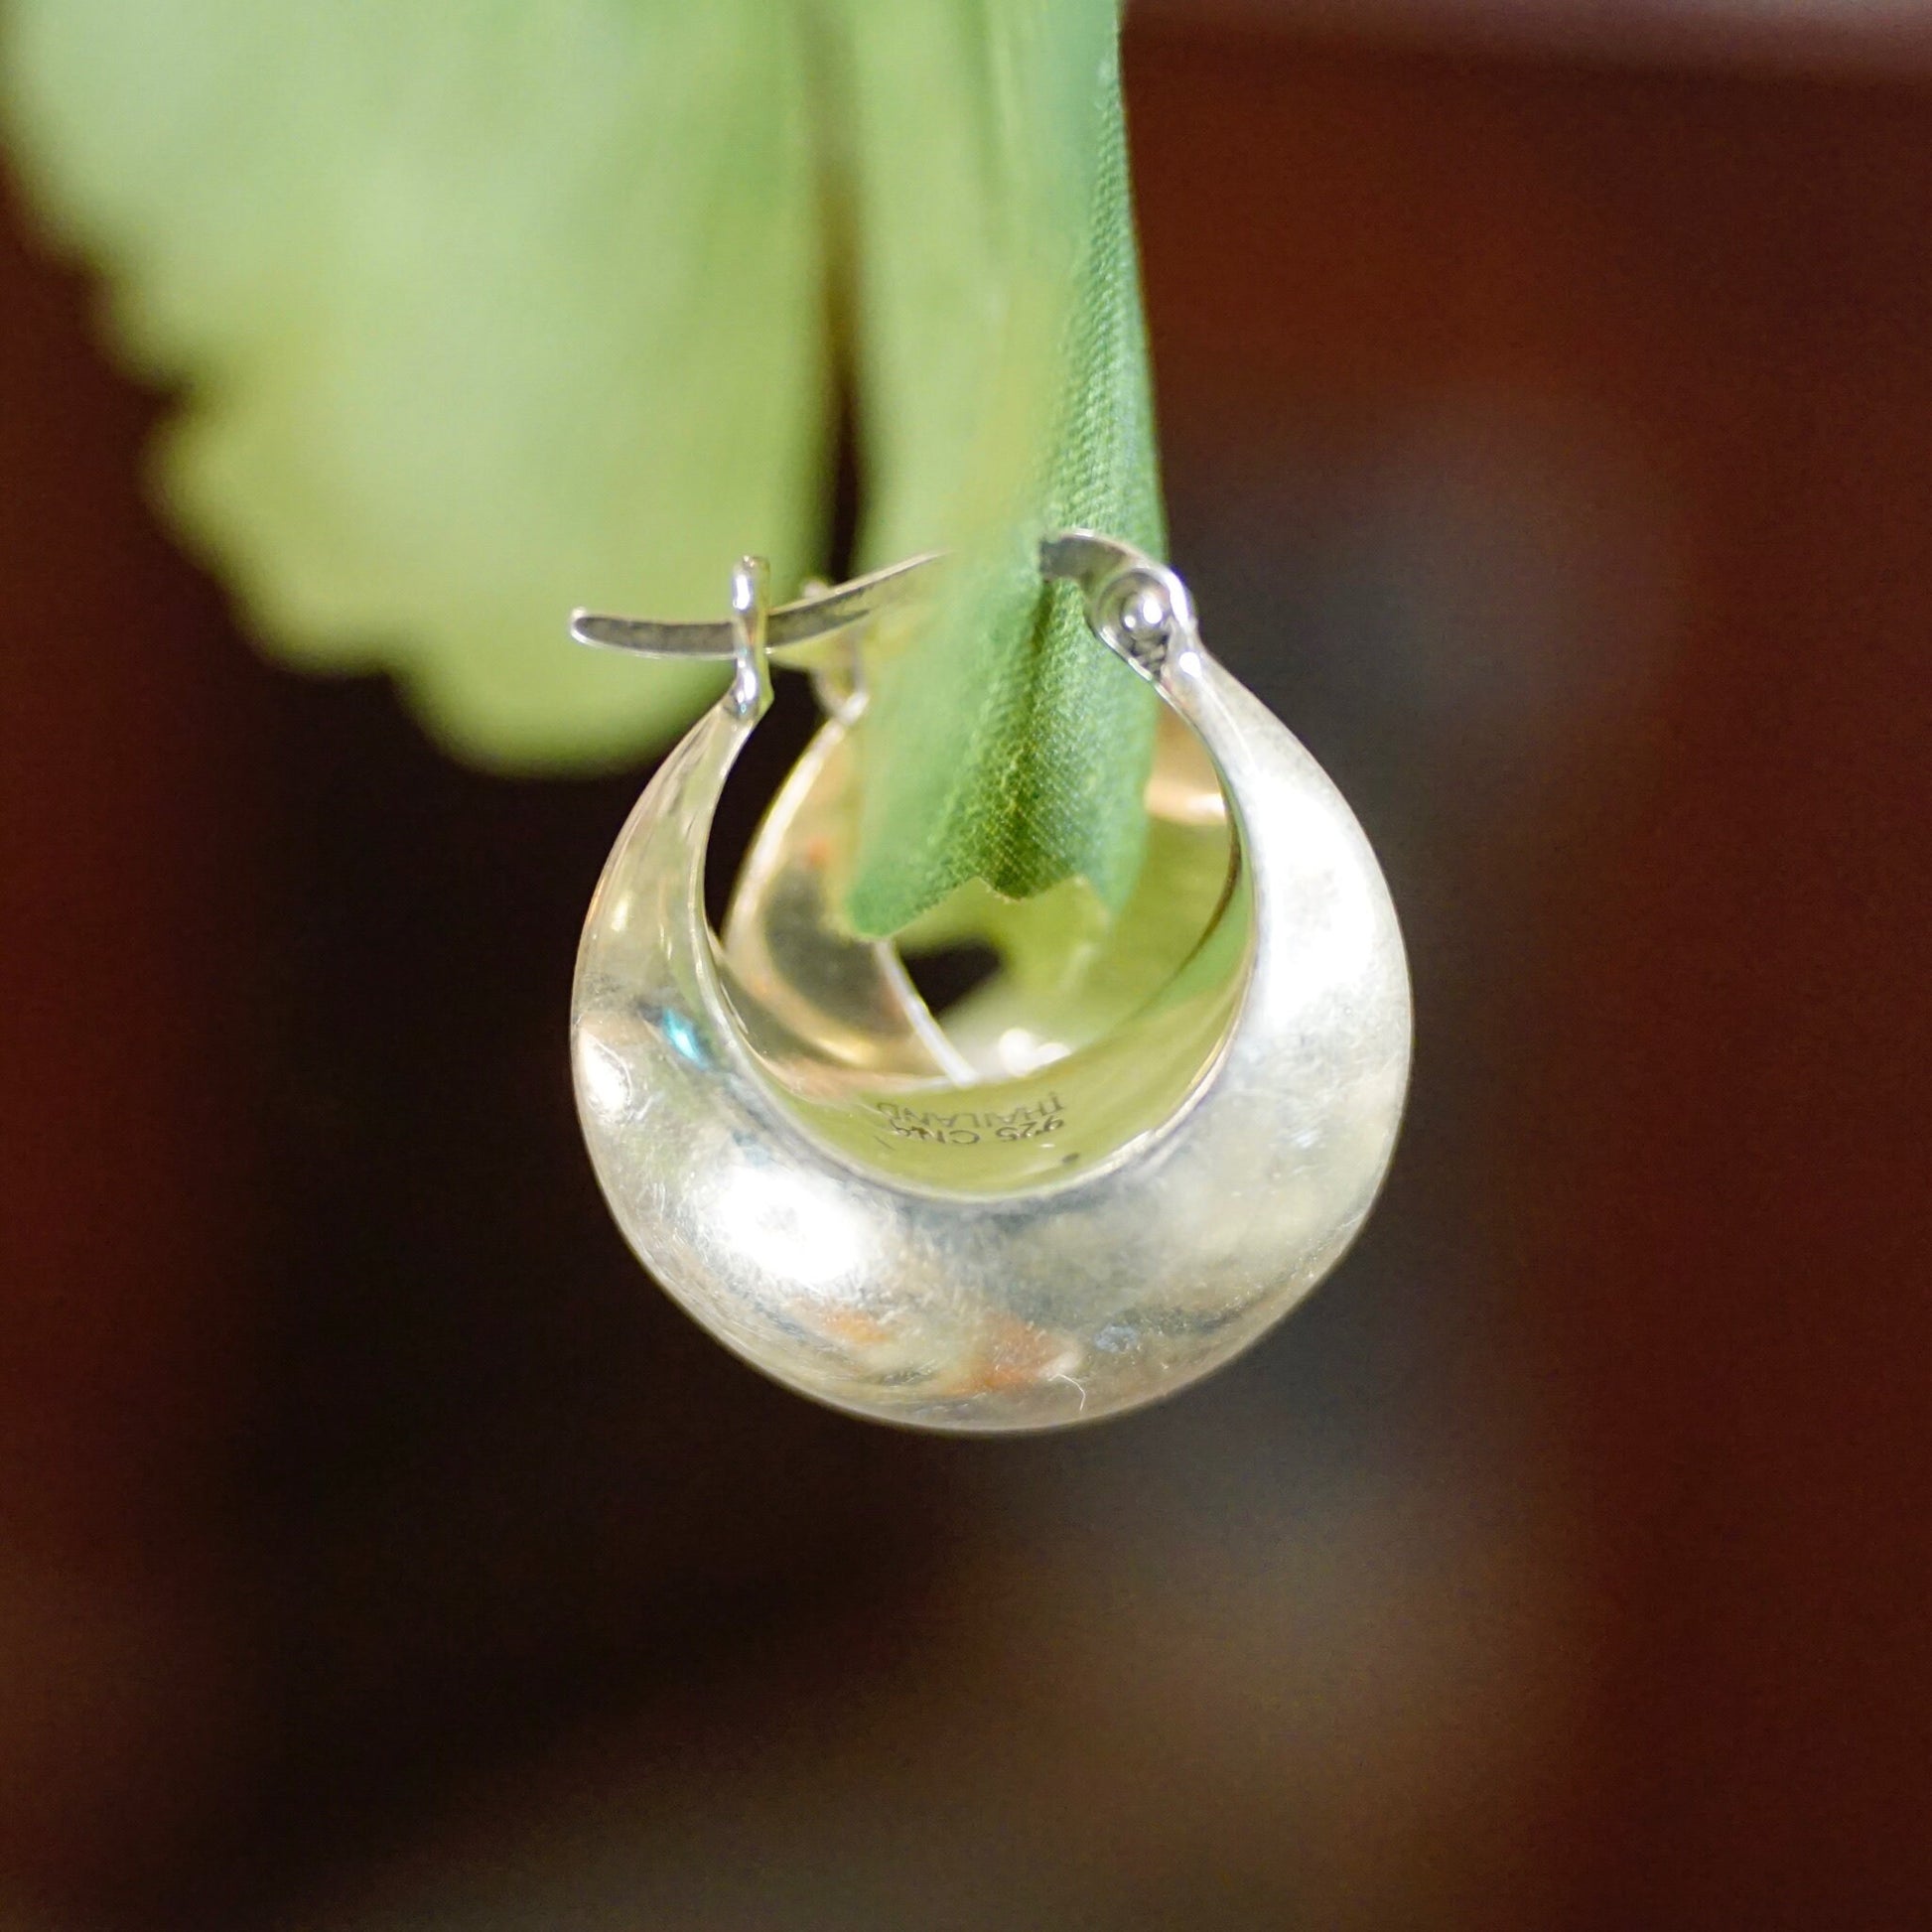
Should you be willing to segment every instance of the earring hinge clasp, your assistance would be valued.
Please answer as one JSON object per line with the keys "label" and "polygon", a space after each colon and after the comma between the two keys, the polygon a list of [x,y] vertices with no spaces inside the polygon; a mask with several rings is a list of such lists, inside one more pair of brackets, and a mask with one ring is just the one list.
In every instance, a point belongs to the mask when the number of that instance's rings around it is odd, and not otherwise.
{"label": "earring hinge clasp", "polygon": [[[1052,533],[1039,544],[1039,569],[1043,580],[1072,582],[1082,593],[1087,622],[1095,635],[1146,677],[1158,679],[1175,637],[1194,632],[1192,605],[1184,586],[1173,571],[1125,543],[1087,530]],[[763,641],[773,657],[853,632],[884,613],[903,608],[929,593],[946,561],[944,553],[926,553],[828,589],[816,591],[764,613]],[[693,660],[730,660],[742,654],[742,621],[659,621],[580,612],[573,614],[570,634],[581,643],[653,657]]]}

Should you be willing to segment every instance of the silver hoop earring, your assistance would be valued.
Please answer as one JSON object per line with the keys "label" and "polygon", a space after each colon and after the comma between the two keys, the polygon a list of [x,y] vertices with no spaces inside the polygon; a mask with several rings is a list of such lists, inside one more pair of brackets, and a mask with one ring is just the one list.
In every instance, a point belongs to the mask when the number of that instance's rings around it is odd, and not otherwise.
{"label": "silver hoop earring", "polygon": [[[850,812],[850,747],[864,693],[822,667],[829,652],[924,590],[940,561],[926,557],[770,611],[759,563],[739,566],[728,623],[660,624],[578,614],[579,640],[661,655],[729,658],[732,685],[662,764],[620,835],[592,903],[580,952],[572,1015],[574,1074],[583,1129],[607,1201],[631,1248],[678,1303],[740,1356],[799,1392],[866,1417],[948,1432],[1024,1432],[1094,1420],[1175,1393],[1252,1344],[1331,1270],[1367,1216],[1396,1144],[1411,1059],[1411,1000],[1397,916],[1368,842],[1334,785],[1285,727],[1202,648],[1187,591],[1173,572],[1110,538],[1068,531],[1041,545],[1041,574],[1078,586],[1093,634],[1157,688],[1169,711],[1150,808],[1218,835],[1222,882],[1205,929],[1160,991],[1096,1038],[1033,1045],[1016,1061],[956,1043],[919,998],[895,949],[840,930],[834,861]],[[715,806],[733,761],[771,700],[770,662],[814,653],[828,722],[773,803],[742,873],[722,941],[704,912],[704,864]]]}

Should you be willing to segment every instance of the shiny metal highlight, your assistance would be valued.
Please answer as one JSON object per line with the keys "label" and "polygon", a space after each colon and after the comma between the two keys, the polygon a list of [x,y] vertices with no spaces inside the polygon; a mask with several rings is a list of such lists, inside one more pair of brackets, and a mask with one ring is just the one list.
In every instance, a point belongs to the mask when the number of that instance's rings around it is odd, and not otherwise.
{"label": "shiny metal highlight", "polygon": [[1042,571],[1079,584],[1094,632],[1147,679],[1211,759],[1228,809],[1218,822],[1171,769],[1173,824],[1199,824],[1203,865],[1232,866],[1208,928],[1158,993],[1106,1034],[1031,1070],[987,1078],[950,1049],[889,949],[838,939],[836,914],[841,803],[832,763],[862,721],[834,721],[775,804],[720,943],[703,913],[704,854],[721,785],[765,702],[753,685],[781,613],[763,614],[752,575],[734,580],[734,687],[662,764],[616,846],[586,922],[572,1016],[579,1112],[602,1185],[626,1239],[671,1295],[730,1347],[790,1387],[856,1414],[956,1433],[1043,1429],[1115,1414],[1181,1389],[1258,1339],[1333,1266],[1365,1218],[1391,1159],[1406,1090],[1412,1026],[1397,919],[1368,844],[1334,787],[1291,735],[1203,649],[1184,585],[1155,561],[1091,533],[1067,532],[1042,547]]}

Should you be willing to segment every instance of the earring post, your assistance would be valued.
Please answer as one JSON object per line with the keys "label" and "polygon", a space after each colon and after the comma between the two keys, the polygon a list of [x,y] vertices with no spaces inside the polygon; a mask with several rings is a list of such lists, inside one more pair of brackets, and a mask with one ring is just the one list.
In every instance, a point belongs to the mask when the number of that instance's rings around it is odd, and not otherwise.
{"label": "earring post", "polygon": [[[941,553],[927,553],[769,610],[765,621],[765,642],[772,654],[824,640],[863,625],[882,613],[901,607],[928,593],[945,559]],[[571,617],[571,635],[579,643],[652,657],[691,660],[729,660],[737,654],[737,638],[734,621],[665,621],[618,617],[580,610]]]}

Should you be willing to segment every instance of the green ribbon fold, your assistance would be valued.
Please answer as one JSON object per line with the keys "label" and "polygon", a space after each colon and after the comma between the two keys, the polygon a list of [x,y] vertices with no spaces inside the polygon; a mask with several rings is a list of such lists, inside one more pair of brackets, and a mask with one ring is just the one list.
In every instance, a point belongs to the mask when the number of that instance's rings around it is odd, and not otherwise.
{"label": "green ribbon fold", "polygon": [[[921,92],[861,85],[860,99],[900,103],[858,127],[860,260],[860,412],[871,489],[864,547],[869,564],[935,547],[961,558],[944,606],[923,637],[873,666],[874,702],[863,735],[864,803],[848,914],[861,934],[890,935],[974,879],[1017,900],[1077,875],[1114,910],[1132,890],[1146,847],[1141,796],[1153,751],[1153,693],[1087,634],[1075,592],[1039,581],[1037,539],[1050,528],[1095,527],[1160,555],[1166,543],[1132,211],[1114,0],[1031,0],[997,6],[913,3],[901,14],[900,38],[867,33],[861,59],[955,62],[976,45],[984,59],[970,122],[934,133],[905,111]],[[925,195],[927,220],[905,206]]]}

